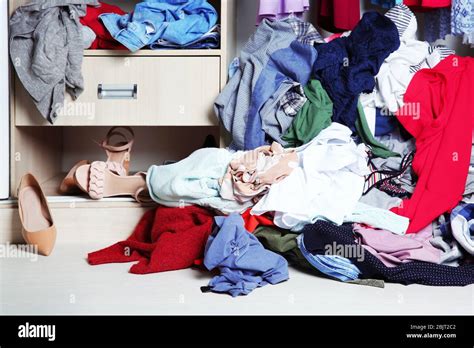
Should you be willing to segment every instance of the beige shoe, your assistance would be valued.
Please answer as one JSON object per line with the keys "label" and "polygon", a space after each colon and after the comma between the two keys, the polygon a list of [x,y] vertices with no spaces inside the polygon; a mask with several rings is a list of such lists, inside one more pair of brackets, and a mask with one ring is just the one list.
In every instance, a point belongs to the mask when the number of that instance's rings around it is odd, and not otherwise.
{"label": "beige shoe", "polygon": [[18,206],[19,214],[22,225],[22,234],[26,243],[37,246],[39,253],[46,256],[50,255],[54,247],[57,233],[47,201],[41,188],[37,180],[32,174],[28,173],[22,177],[18,190]]}
{"label": "beige shoe", "polygon": [[108,197],[123,196],[131,196],[140,201],[144,201],[140,199],[146,192],[146,173],[141,172],[131,176],[120,176],[109,169],[106,162],[101,162],[97,161],[89,165],[80,166],[75,173],[75,178],[77,185],[93,199],[100,199]]}
{"label": "beige shoe", "polygon": [[73,166],[74,167],[70,170],[62,181],[59,188],[59,193],[65,195],[73,195],[81,192],[80,188],[77,185],[74,178],[74,174],[76,171],[80,166],[90,164],[90,162],[86,160],[81,160]]}

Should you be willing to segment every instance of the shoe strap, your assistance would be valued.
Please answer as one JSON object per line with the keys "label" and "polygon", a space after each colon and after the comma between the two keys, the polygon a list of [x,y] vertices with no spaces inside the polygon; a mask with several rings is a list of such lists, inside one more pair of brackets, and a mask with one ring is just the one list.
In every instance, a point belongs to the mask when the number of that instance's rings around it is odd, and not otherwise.
{"label": "shoe strap", "polygon": [[[105,138],[100,145],[102,148],[112,152],[121,152],[132,149],[133,144],[135,135],[132,128],[127,126],[117,126],[110,129]],[[116,145],[111,145],[110,142],[111,138],[115,136],[123,137],[124,141],[120,142]],[[128,131],[130,137],[126,136]],[[125,130],[127,132],[122,132],[121,129]]]}

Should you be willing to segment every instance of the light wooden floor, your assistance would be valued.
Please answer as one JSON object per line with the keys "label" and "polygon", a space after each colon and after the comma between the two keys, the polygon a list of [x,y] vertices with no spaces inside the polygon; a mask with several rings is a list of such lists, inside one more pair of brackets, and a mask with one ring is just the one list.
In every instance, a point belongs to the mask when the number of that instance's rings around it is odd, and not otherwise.
{"label": "light wooden floor", "polygon": [[85,254],[107,245],[77,244],[58,245],[50,257],[40,257],[35,261],[30,258],[0,258],[1,281],[0,286],[0,314],[140,314],[149,315],[198,314],[257,314],[324,315],[407,314],[474,314],[474,287],[454,288],[442,288],[388,284],[382,289],[346,284],[316,277],[291,268],[289,281],[274,286],[270,285],[257,289],[246,297],[233,298],[227,295],[205,294],[200,293],[200,286],[206,285],[210,277],[207,273],[189,269],[180,271],[140,276],[128,274],[129,264],[119,264],[96,266],[87,265]]}

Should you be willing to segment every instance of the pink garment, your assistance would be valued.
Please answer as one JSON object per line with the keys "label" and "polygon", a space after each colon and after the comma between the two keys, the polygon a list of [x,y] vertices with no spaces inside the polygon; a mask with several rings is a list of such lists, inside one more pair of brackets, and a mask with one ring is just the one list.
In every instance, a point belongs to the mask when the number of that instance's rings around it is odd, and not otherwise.
{"label": "pink garment", "polygon": [[440,264],[441,260],[441,251],[431,245],[429,241],[432,237],[432,229],[431,224],[415,234],[403,235],[397,235],[385,230],[375,229],[358,224],[354,224],[353,228],[356,235],[357,242],[365,249],[379,259],[388,267],[395,267],[401,264],[415,260],[433,263]]}
{"label": "pink garment", "polygon": [[271,146],[266,145],[253,150],[242,153],[241,156],[231,161],[228,167],[227,172],[220,181],[221,186],[220,191],[221,197],[228,200],[235,200],[242,203],[252,201],[255,203],[268,191],[271,185],[280,181],[292,173],[294,168],[298,167],[298,156],[294,149],[285,149],[279,144],[274,141]]}
{"label": "pink garment", "polygon": [[301,17],[303,13],[309,10],[309,0],[260,0],[259,10],[257,18],[257,24],[258,26],[265,17],[271,20],[276,20],[284,18],[292,14]]}

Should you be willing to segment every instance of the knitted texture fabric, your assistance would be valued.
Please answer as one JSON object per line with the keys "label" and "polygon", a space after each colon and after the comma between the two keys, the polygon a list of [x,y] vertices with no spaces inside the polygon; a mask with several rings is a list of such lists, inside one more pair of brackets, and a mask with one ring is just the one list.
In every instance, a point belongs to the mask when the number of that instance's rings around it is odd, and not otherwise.
{"label": "knitted texture fabric", "polygon": [[172,208],[161,206],[157,208],[146,212],[139,222],[131,236],[127,240],[119,242],[107,248],[88,254],[88,264],[95,265],[113,263],[121,263],[139,261],[130,268],[130,273],[139,274],[144,274],[177,270],[191,267],[196,260],[203,257],[205,245],[212,230],[213,220],[213,214],[206,209],[195,206],[188,206],[181,208]]}
{"label": "knitted texture fabric", "polygon": [[391,20],[376,12],[367,12],[349,36],[337,38],[326,44],[317,45],[318,57],[313,70],[315,77],[319,80],[334,104],[334,114],[331,120],[345,125],[355,131],[355,123],[358,116],[357,104],[359,95],[363,92],[368,93],[374,89],[375,85],[374,77],[378,74],[380,67],[386,58],[401,45],[397,28]]}

